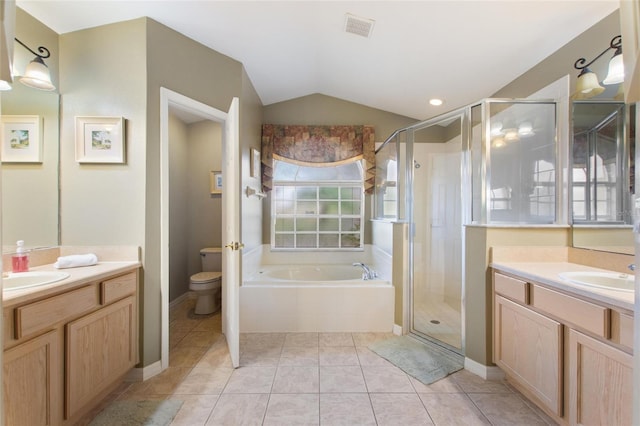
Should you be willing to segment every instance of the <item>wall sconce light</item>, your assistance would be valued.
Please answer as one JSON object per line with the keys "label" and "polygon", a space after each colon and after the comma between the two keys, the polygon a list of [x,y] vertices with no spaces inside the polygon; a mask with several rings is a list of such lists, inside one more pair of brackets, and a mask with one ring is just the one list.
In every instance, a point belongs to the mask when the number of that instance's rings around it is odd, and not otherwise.
{"label": "wall sconce light", "polygon": [[608,47],[591,61],[587,63],[586,58],[581,58],[576,61],[574,65],[575,69],[581,70],[576,82],[576,91],[572,96],[573,99],[587,99],[598,95],[606,89],[600,85],[596,74],[588,68],[592,64],[611,49],[615,49],[614,56],[610,59],[607,76],[601,83],[608,85],[617,84],[624,81],[624,67],[623,63],[621,35],[617,35],[611,41]]}
{"label": "wall sconce light", "polygon": [[[20,82],[26,86],[37,89],[47,91],[52,91],[56,89],[51,80],[50,72],[43,59],[50,58],[50,52],[45,46],[38,46],[38,53],[34,51],[18,39],[14,40],[36,56],[26,67],[24,75],[20,78]],[[11,85],[7,82],[3,80],[0,83],[0,90],[11,90]]]}

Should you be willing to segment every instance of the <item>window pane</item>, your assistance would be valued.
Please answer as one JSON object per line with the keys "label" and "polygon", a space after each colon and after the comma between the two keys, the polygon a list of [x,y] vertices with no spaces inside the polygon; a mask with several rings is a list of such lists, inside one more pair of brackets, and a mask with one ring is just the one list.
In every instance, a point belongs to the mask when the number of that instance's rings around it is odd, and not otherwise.
{"label": "window pane", "polygon": [[297,187],[296,190],[297,198],[300,199],[311,199],[315,200],[317,196],[317,188],[315,187]]}
{"label": "window pane", "polygon": [[293,248],[294,246],[294,234],[276,234],[275,237],[275,247],[282,248]]}
{"label": "window pane", "polygon": [[342,231],[345,232],[356,232],[360,230],[360,219],[342,219]]}
{"label": "window pane", "polygon": [[320,214],[327,215],[337,215],[339,214],[338,205],[338,201],[321,201],[319,202],[320,208]]}
{"label": "window pane", "polygon": [[360,202],[343,201],[341,204],[341,214],[346,215],[359,215],[360,213]]}
{"label": "window pane", "polygon": [[319,247],[324,248],[338,248],[339,246],[339,235],[337,234],[320,234],[319,237]]}
{"label": "window pane", "polygon": [[360,235],[358,234],[342,234],[341,237],[342,247],[345,248],[350,248],[359,247],[360,245]]}
{"label": "window pane", "polygon": [[297,219],[296,220],[296,231],[300,232],[301,231],[316,231],[316,218],[299,218]]}
{"label": "window pane", "polygon": [[362,192],[361,188],[346,187],[342,187],[344,188],[341,188],[341,198],[344,200],[360,200]]}
{"label": "window pane", "polygon": [[276,214],[293,214],[294,212],[294,205],[293,201],[284,201],[276,200],[275,202],[276,210]]}
{"label": "window pane", "polygon": [[294,220],[291,218],[277,218],[275,226],[275,230],[279,232],[285,231],[289,231],[290,232],[294,231]]}
{"label": "window pane", "polygon": [[296,234],[296,238],[297,242],[296,247],[301,248],[315,248],[316,246],[316,234]]}
{"label": "window pane", "polygon": [[322,199],[331,199],[335,200],[338,199],[338,189],[340,188],[334,187],[320,187],[319,190],[320,191],[319,198]]}
{"label": "window pane", "polygon": [[339,230],[339,221],[337,218],[331,219],[326,219],[323,218],[319,219],[319,231],[333,231],[338,232]]}
{"label": "window pane", "polygon": [[317,209],[316,201],[298,201],[297,206],[297,214],[305,215],[306,214],[317,214],[317,212],[316,207]]}

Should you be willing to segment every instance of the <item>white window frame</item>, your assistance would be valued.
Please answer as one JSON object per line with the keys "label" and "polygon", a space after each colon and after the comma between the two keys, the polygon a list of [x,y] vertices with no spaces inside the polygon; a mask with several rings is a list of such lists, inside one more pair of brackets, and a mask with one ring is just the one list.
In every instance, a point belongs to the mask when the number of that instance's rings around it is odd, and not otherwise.
{"label": "white window frame", "polygon": [[[364,251],[364,238],[365,208],[364,201],[365,197],[364,190],[364,179],[358,181],[351,180],[319,181],[315,180],[311,181],[296,181],[274,180],[271,201],[271,222],[270,226],[271,242],[271,250],[276,251]],[[355,188],[361,191],[360,202],[360,215],[343,215],[340,213],[332,215],[320,214],[319,205],[316,205],[316,213],[303,215],[296,212],[292,214],[283,214],[277,215],[276,210],[276,187],[318,187],[316,202],[327,200],[319,198],[319,188],[326,187],[338,187],[338,196],[337,202],[340,209],[342,197],[340,189],[344,187]],[[336,233],[332,231],[321,231],[316,228],[316,231],[301,231],[298,233],[295,229],[295,219],[303,217],[305,218],[328,219],[337,219],[339,224],[338,239],[340,245],[342,241],[341,236],[347,234],[358,235],[360,243],[358,247],[319,247],[319,237],[323,234],[330,234],[335,235]],[[316,235],[316,247],[276,247],[276,234],[285,234]],[[276,232],[276,222],[278,217],[294,219],[294,230],[286,232]],[[341,232],[342,223],[342,219],[360,219],[360,229],[356,232]],[[294,209],[297,204],[294,198]],[[304,201],[311,201],[309,198]]]}

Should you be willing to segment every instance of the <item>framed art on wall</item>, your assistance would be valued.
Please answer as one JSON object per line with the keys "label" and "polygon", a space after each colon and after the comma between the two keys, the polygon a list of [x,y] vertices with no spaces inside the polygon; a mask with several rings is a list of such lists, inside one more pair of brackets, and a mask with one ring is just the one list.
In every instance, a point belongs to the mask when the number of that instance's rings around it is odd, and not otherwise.
{"label": "framed art on wall", "polygon": [[41,122],[40,116],[20,115],[5,115],[1,117],[1,135],[2,141],[1,158],[3,163],[42,163],[42,155]]}
{"label": "framed art on wall", "polygon": [[90,117],[76,116],[76,131],[75,135],[76,151],[76,161],[80,163],[116,163],[121,164],[125,162],[124,118],[120,117]]}

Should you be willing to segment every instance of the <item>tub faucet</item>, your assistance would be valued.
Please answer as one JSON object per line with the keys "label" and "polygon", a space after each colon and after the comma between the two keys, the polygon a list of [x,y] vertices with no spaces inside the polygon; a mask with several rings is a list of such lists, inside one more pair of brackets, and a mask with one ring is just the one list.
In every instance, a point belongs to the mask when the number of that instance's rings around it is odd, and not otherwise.
{"label": "tub faucet", "polygon": [[365,264],[360,262],[355,262],[351,265],[356,266],[360,266],[363,270],[362,280],[371,280],[377,278],[378,276],[377,272]]}

